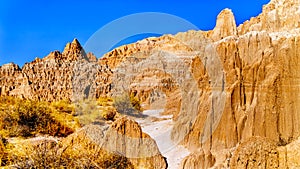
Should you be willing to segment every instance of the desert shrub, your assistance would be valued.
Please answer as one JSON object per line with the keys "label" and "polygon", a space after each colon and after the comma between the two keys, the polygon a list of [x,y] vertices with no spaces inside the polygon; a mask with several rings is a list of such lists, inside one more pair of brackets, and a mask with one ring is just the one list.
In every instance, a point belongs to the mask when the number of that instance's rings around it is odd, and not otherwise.
{"label": "desert shrub", "polygon": [[81,100],[76,102],[75,105],[75,112],[76,112],[75,114],[76,116],[81,115],[90,114],[99,113],[98,110],[98,102],[94,99],[84,99],[86,100]]}
{"label": "desert shrub", "polygon": [[7,140],[5,139],[0,135],[0,166],[3,166],[7,164],[8,154],[6,148]]}
{"label": "desert shrub", "polygon": [[128,169],[132,169],[133,167],[129,160],[126,157],[116,154],[109,153],[103,150],[97,145],[90,142],[80,142],[80,145],[74,145],[70,144],[64,145],[61,142],[55,145],[55,143],[47,141],[44,141],[37,145],[27,144],[23,144],[19,146],[12,152],[10,165],[16,168],[101,168]]}
{"label": "desert shrub", "polygon": [[130,95],[130,99],[129,97],[131,105],[138,111],[140,112],[143,111],[143,110],[141,106],[141,102],[132,92]]}
{"label": "desert shrub", "polygon": [[86,100],[81,100],[75,103],[75,114],[79,121],[82,126],[100,121],[104,121],[103,117],[101,116],[101,112],[100,107],[98,104],[97,100],[93,99],[84,99]]}
{"label": "desert shrub", "polygon": [[118,97],[115,97],[114,100],[113,105],[119,113],[127,115],[135,115],[139,114],[142,110],[140,103],[140,101],[132,95],[129,96],[126,94],[123,95]]}
{"label": "desert shrub", "polygon": [[114,121],[115,119],[115,117],[117,113],[116,109],[112,107],[109,107],[107,110],[103,111],[101,115],[105,120],[109,120]]}
{"label": "desert shrub", "polygon": [[[60,136],[67,136],[75,130],[71,125],[72,121],[75,122],[68,110],[73,104],[64,101],[52,103],[25,100],[9,97],[0,97],[0,134],[2,133],[6,137],[15,137],[12,142],[8,142],[0,137],[0,165],[11,168],[117,168],[134,168],[127,158],[121,155],[107,152],[92,142],[84,140],[70,142],[63,140],[59,142],[50,141],[42,137],[30,138],[30,137],[42,135]],[[107,120],[114,120],[117,113],[113,107],[107,105],[112,104],[110,99],[107,99],[108,104],[105,105],[100,112],[98,106],[101,104],[96,99],[96,105],[84,105],[81,110],[91,110],[97,113],[97,115]],[[66,119],[70,121],[69,123],[63,123]],[[86,136],[82,138],[87,138]]]}
{"label": "desert shrub", "polygon": [[70,114],[74,113],[75,109],[74,105],[72,105],[70,101],[66,100],[60,100],[62,101],[58,101],[51,103],[51,106],[56,109],[56,110],[60,112],[64,112]]}
{"label": "desert shrub", "polygon": [[132,105],[130,101],[130,99],[128,95],[121,95],[123,96],[115,97],[114,100],[113,105],[119,113],[127,115],[130,115],[136,113],[136,111]]}
{"label": "desert shrub", "polygon": [[113,101],[113,99],[109,97],[101,97],[97,99],[97,101],[99,106],[111,106]]}
{"label": "desert shrub", "polygon": [[93,123],[99,124],[104,123],[104,122],[109,120],[114,121],[117,114],[118,114],[116,110],[112,105],[112,99],[108,97],[104,97],[106,98],[93,99],[89,99],[81,100],[75,103],[75,108],[76,116],[79,120],[80,124],[84,126],[85,125]]}
{"label": "desert shrub", "polygon": [[56,120],[52,115],[52,110],[48,103],[44,102],[40,102],[7,97],[0,97],[0,131],[4,136],[15,137],[21,136],[22,137],[29,137],[34,136],[37,134],[45,134],[53,136],[66,136],[73,133],[73,129]]}

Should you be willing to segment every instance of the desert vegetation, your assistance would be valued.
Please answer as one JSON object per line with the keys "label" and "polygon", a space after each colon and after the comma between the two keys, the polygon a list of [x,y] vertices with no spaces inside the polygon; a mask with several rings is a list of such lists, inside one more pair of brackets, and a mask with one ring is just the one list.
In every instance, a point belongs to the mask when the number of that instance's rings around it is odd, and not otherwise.
{"label": "desert vegetation", "polygon": [[11,166],[15,168],[102,168],[104,169],[109,168],[124,169],[129,168],[133,168],[131,163],[129,162],[127,158],[117,154],[109,153],[102,149],[97,145],[91,142],[86,141],[81,139],[80,142],[69,142],[64,140],[57,143],[49,141],[43,141],[36,145],[31,143],[27,143],[19,144],[15,146],[6,154],[6,158],[3,162],[4,166],[5,165]]}
{"label": "desert vegetation", "polygon": [[141,115],[140,113],[142,112],[141,101],[136,97],[132,94],[128,95],[129,94],[123,94],[123,95],[115,97],[113,101],[113,105],[119,113],[126,115],[133,116],[137,116]]}
{"label": "desert vegetation", "polygon": [[91,100],[85,100],[75,103],[65,100],[54,102],[48,102],[27,100],[11,97],[0,97],[0,166],[19,168],[133,168],[132,164],[124,157],[116,153],[110,153],[103,150],[96,144],[90,141],[83,136],[77,138],[72,136],[73,133],[89,123],[101,124],[107,121],[114,121],[123,114],[118,113],[121,104],[123,109],[133,108],[140,105],[138,101],[129,98],[117,100],[110,98],[102,98]]}
{"label": "desert vegetation", "polygon": [[46,102],[42,102],[26,100],[10,97],[0,97],[0,134],[5,137],[22,137],[26,138],[35,136],[38,134],[48,135],[51,136],[64,137],[74,132],[79,125],[75,118],[72,117],[72,115],[66,112],[67,106],[62,109],[60,103],[55,104],[55,107],[51,104]]}

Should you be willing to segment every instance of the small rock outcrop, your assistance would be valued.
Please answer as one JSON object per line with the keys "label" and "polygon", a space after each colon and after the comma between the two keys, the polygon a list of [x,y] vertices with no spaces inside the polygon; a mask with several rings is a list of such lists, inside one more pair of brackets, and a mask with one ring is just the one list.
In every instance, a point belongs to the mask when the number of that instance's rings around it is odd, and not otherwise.
{"label": "small rock outcrop", "polygon": [[22,72],[19,66],[13,63],[8,63],[10,64],[7,64],[0,66],[0,96],[5,96],[10,95],[15,96],[19,96],[24,98],[29,97],[29,93],[31,92],[31,89],[28,82],[28,77],[23,73]]}
{"label": "small rock outcrop", "polygon": [[238,147],[230,161],[231,161],[230,166],[230,168],[234,169],[247,168],[263,168],[274,169],[279,168],[279,154],[277,150],[277,146],[274,141],[273,143],[272,141],[265,138],[255,137],[254,137],[239,145]]}
{"label": "small rock outcrop", "polygon": [[195,152],[188,156],[184,159],[182,160],[180,168],[187,169],[196,169],[205,168],[209,168],[213,166],[214,166],[215,162],[215,158],[210,152],[206,154],[205,154],[203,150],[202,150]]}
{"label": "small rock outcrop", "polygon": [[300,168],[299,158],[300,160],[300,155],[299,151],[300,145],[299,139],[296,140],[286,145],[279,145],[269,139],[260,137],[253,137],[242,143],[238,145],[236,151],[235,150],[232,157],[230,160],[230,168],[236,169],[243,168],[283,168]]}
{"label": "small rock outcrop", "polygon": [[268,4],[263,7],[263,9],[262,13],[258,16],[257,17],[253,17],[248,21],[242,24],[238,27],[238,31],[240,35],[249,32],[254,31],[258,31],[277,32],[286,33],[292,31],[293,33],[293,29],[298,28],[299,28],[300,24],[299,23],[299,17],[300,13],[299,8],[300,2],[297,0],[271,0]]}
{"label": "small rock outcrop", "polygon": [[128,158],[132,163],[132,164],[138,168],[161,169],[166,169],[167,167],[166,159],[162,156],[157,146],[155,141],[148,135],[142,132],[142,130],[138,123],[125,117],[124,117],[115,121],[107,131],[102,144],[101,145],[102,148],[110,151],[111,152],[117,152],[122,155]]}
{"label": "small rock outcrop", "polygon": [[300,168],[300,151],[299,153],[300,145],[300,138],[298,138],[298,139],[294,141],[287,145],[283,146],[279,146],[277,149],[277,150],[279,153],[279,168]]}
{"label": "small rock outcrop", "polygon": [[63,52],[62,53],[62,59],[68,61],[81,60],[83,59],[88,60],[88,58],[86,54],[78,40],[75,38],[71,43],[67,43],[67,45],[65,47]]}
{"label": "small rock outcrop", "polygon": [[211,34],[211,38],[215,41],[217,41],[229,36],[236,36],[237,34],[237,28],[234,15],[230,9],[225,9],[218,15],[216,25]]}
{"label": "small rock outcrop", "polygon": [[105,151],[111,153],[121,156],[125,157],[132,163],[135,168],[156,169],[166,169],[167,167],[166,159],[162,156],[157,146],[155,141],[148,135],[142,132],[142,130],[138,123],[126,117],[121,117],[123,118],[118,119],[109,126],[107,125],[102,126],[96,125],[90,125],[86,126],[77,132],[67,137],[64,142],[65,145],[74,144],[74,141],[80,145],[80,142],[89,142],[95,144]]}

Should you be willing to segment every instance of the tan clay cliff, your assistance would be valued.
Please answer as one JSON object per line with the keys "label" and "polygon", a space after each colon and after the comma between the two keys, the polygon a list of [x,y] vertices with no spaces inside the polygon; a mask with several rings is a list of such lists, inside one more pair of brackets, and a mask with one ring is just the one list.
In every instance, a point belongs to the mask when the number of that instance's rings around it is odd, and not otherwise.
{"label": "tan clay cliff", "polygon": [[113,96],[125,92],[131,92],[149,106],[161,98],[166,101],[156,107],[165,108],[164,114],[173,114],[174,126],[171,136],[174,142],[185,146],[191,151],[191,155],[182,160],[181,168],[299,168],[300,164],[299,146],[300,124],[300,0],[272,0],[269,4],[265,5],[261,14],[238,26],[236,25],[234,15],[229,9],[225,9],[218,15],[215,28],[210,31],[191,31],[154,38],[145,39],[136,43],[119,47],[108,53],[98,60],[91,54],[86,54],[76,39],[65,47],[64,52],[53,52],[43,59],[39,59],[27,64],[21,70],[16,64],[8,64],[0,67],[0,95],[10,95],[33,99],[47,100],[48,101],[66,99],[74,100],[86,97],[99,97],[105,95]]}

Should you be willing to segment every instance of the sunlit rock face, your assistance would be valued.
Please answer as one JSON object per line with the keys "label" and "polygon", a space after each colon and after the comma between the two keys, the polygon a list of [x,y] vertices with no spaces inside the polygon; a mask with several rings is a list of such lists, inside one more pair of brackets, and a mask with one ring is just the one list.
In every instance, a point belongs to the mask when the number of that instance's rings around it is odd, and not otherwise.
{"label": "sunlit rock face", "polygon": [[167,167],[166,159],[162,156],[159,150],[155,141],[149,135],[142,132],[140,125],[136,122],[126,117],[123,117],[118,119],[110,125],[88,125],[82,128],[76,132],[63,139],[62,141],[65,145],[75,149],[79,147],[84,151],[85,148],[90,145],[95,145],[106,152],[112,153],[118,155],[125,157],[133,164],[134,168],[157,169],[166,169]]}
{"label": "sunlit rock face", "polygon": [[1,77],[0,82],[1,86],[0,95],[4,96],[8,95],[37,100],[51,101],[58,100],[75,100],[90,97],[99,97],[108,93],[110,89],[108,76],[111,74],[111,70],[105,65],[101,65],[97,64],[97,58],[91,53],[86,54],[77,39],[74,39],[72,43],[68,43],[62,53],[58,51],[51,52],[49,55],[42,59],[37,58],[33,61],[24,65],[21,70],[17,65],[11,63],[0,67],[0,73]]}
{"label": "sunlit rock face", "polygon": [[[64,99],[76,100],[89,97],[116,96],[125,92],[130,93],[141,100],[146,108],[156,107],[165,109],[165,114],[172,114],[174,123],[172,134],[172,138],[175,143],[184,145],[193,153],[182,162],[182,168],[190,168],[195,160],[200,158],[204,162],[198,162],[194,166],[236,167],[247,168],[231,157],[242,157],[247,160],[247,151],[243,153],[243,147],[250,147],[254,145],[261,145],[267,149],[271,147],[277,153],[269,159],[276,159],[272,166],[297,167],[298,164],[291,154],[299,154],[296,148],[298,144],[296,140],[300,135],[300,42],[299,37],[300,1],[272,0],[269,4],[265,5],[261,14],[238,26],[235,24],[234,14],[227,8],[218,15],[215,28],[210,31],[191,31],[154,38],[150,38],[117,48],[97,60],[92,54],[85,54],[77,39],[67,45],[64,52],[53,52],[43,59],[37,59],[21,68],[14,64],[4,65],[0,68],[1,95],[10,95],[50,101]],[[271,149],[266,151],[253,149],[254,153],[259,150],[267,154],[274,153]],[[254,138],[265,138],[269,141],[265,144],[261,144],[261,139]],[[262,158],[261,161],[268,161],[268,158]]]}

